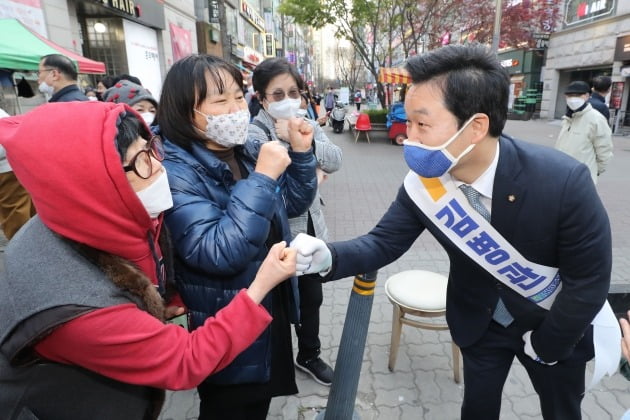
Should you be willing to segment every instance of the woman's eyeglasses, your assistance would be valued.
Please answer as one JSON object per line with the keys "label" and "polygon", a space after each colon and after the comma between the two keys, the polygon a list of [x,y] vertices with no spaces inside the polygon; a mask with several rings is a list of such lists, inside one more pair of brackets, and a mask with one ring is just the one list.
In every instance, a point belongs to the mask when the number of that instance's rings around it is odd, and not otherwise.
{"label": "woman's eyeglasses", "polygon": [[142,179],[149,179],[153,173],[152,162],[151,156],[158,161],[162,162],[165,156],[163,144],[159,136],[153,136],[147,143],[146,148],[141,150],[133,156],[128,165],[122,167],[126,173],[127,172],[132,171]]}
{"label": "woman's eyeglasses", "polygon": [[273,100],[277,102],[283,100],[287,96],[292,99],[299,99],[301,95],[299,90],[297,89],[292,89],[285,93],[286,92],[280,89],[279,89],[272,92],[267,92],[266,95],[270,95],[273,99]]}

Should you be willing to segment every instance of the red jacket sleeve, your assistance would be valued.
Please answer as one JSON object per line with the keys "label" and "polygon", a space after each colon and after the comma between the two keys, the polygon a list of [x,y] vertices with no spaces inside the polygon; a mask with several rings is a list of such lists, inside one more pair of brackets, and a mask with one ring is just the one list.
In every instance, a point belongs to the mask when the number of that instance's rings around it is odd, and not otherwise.
{"label": "red jacket sleeve", "polygon": [[128,383],[177,390],[193,388],[211,374],[225,367],[257,338],[271,322],[271,317],[263,306],[255,304],[243,289],[230,304],[217,313],[216,317],[208,318],[204,324],[191,333],[177,325],[165,324],[132,304],[124,304],[93,311],[66,323],[55,330],[36,345],[35,349],[41,357],[56,362],[80,366],[113,379]]}

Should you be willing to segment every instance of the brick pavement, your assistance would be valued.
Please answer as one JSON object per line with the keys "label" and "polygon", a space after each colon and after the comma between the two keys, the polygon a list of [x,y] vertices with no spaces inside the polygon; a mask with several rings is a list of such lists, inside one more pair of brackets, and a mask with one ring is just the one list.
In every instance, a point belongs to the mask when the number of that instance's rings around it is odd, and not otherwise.
{"label": "brick pavement", "polygon": [[[417,267],[447,274],[449,261],[440,246],[428,233],[421,236],[413,247],[399,260],[380,270],[368,334],[356,404],[356,409],[362,420],[420,419],[433,420],[458,419],[464,384],[455,384],[452,378],[452,365],[449,334],[404,327],[395,371],[391,374],[387,367],[391,326],[392,308],[383,291],[384,279],[396,272]],[[343,167],[322,186],[322,195],[326,203],[325,212],[332,240],[350,239],[369,230],[385,211],[393,199],[407,169],[402,156],[402,148],[389,145],[384,136],[373,135],[371,145],[362,140],[355,144],[349,133],[337,134],[330,132],[329,137],[344,150]],[[609,214],[613,231],[613,284],[630,284],[630,198],[627,179],[630,162],[630,137],[616,136],[615,141],[615,156],[608,171],[602,175],[598,188]],[[334,364],[341,336],[352,280],[346,279],[324,285],[324,303],[321,313],[322,358]],[[275,398],[272,402],[268,419],[273,420],[313,419],[320,408],[325,407],[329,389],[316,383],[301,372],[296,372],[300,393],[295,396]],[[584,397],[583,418],[587,420],[619,419],[630,403],[630,385],[620,374],[605,379]],[[504,388],[501,420],[540,419],[538,399],[523,368],[515,362]],[[552,146],[559,130],[559,122],[535,121],[509,121],[505,131],[523,139]],[[198,402],[194,390],[169,393],[160,420],[179,420],[196,419]],[[4,248],[0,240],[0,251]]]}

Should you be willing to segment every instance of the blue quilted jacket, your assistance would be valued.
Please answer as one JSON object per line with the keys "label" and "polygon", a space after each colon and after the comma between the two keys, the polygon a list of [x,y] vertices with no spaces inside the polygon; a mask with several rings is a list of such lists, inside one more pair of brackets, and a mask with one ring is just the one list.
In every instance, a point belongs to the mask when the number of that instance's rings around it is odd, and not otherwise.
{"label": "blue quilted jacket", "polygon": [[[236,183],[228,166],[201,144],[193,143],[191,150],[185,150],[163,137],[167,157],[163,163],[166,169],[175,206],[166,213],[165,221],[170,229],[176,256],[175,269],[178,289],[189,310],[191,330],[201,325],[204,321],[229,303],[240,290],[249,286],[268,251],[267,240],[271,229],[275,229],[275,237],[281,237],[289,243],[291,239],[288,220],[306,211],[313,200],[317,185],[315,172],[316,161],[312,151],[301,153],[289,152],[292,162],[277,182],[264,175],[254,172],[255,162],[261,143],[249,140],[242,146],[235,147],[235,156],[247,169],[250,175]],[[228,384],[266,382],[269,380],[271,358],[270,327],[254,343],[223,370],[207,379],[213,383]],[[299,303],[296,278],[290,280],[291,293],[286,305],[292,322],[297,322]],[[272,313],[270,293],[262,303]]]}

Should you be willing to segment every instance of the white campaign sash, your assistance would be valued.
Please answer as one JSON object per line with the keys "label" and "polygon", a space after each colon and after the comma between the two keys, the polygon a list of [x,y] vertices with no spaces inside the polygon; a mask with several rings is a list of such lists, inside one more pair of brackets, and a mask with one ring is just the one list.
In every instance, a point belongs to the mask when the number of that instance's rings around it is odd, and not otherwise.
{"label": "white campaign sash", "polygon": [[[562,288],[562,283],[557,269],[528,261],[482,216],[474,210],[464,195],[455,185],[449,174],[436,178],[423,178],[411,171],[405,176],[404,185],[407,194],[431,221],[464,253],[503,284],[548,311]],[[597,383],[607,372],[610,376],[616,372],[621,355],[621,332],[615,316],[607,300],[592,322],[595,354],[595,366],[589,389]]]}

